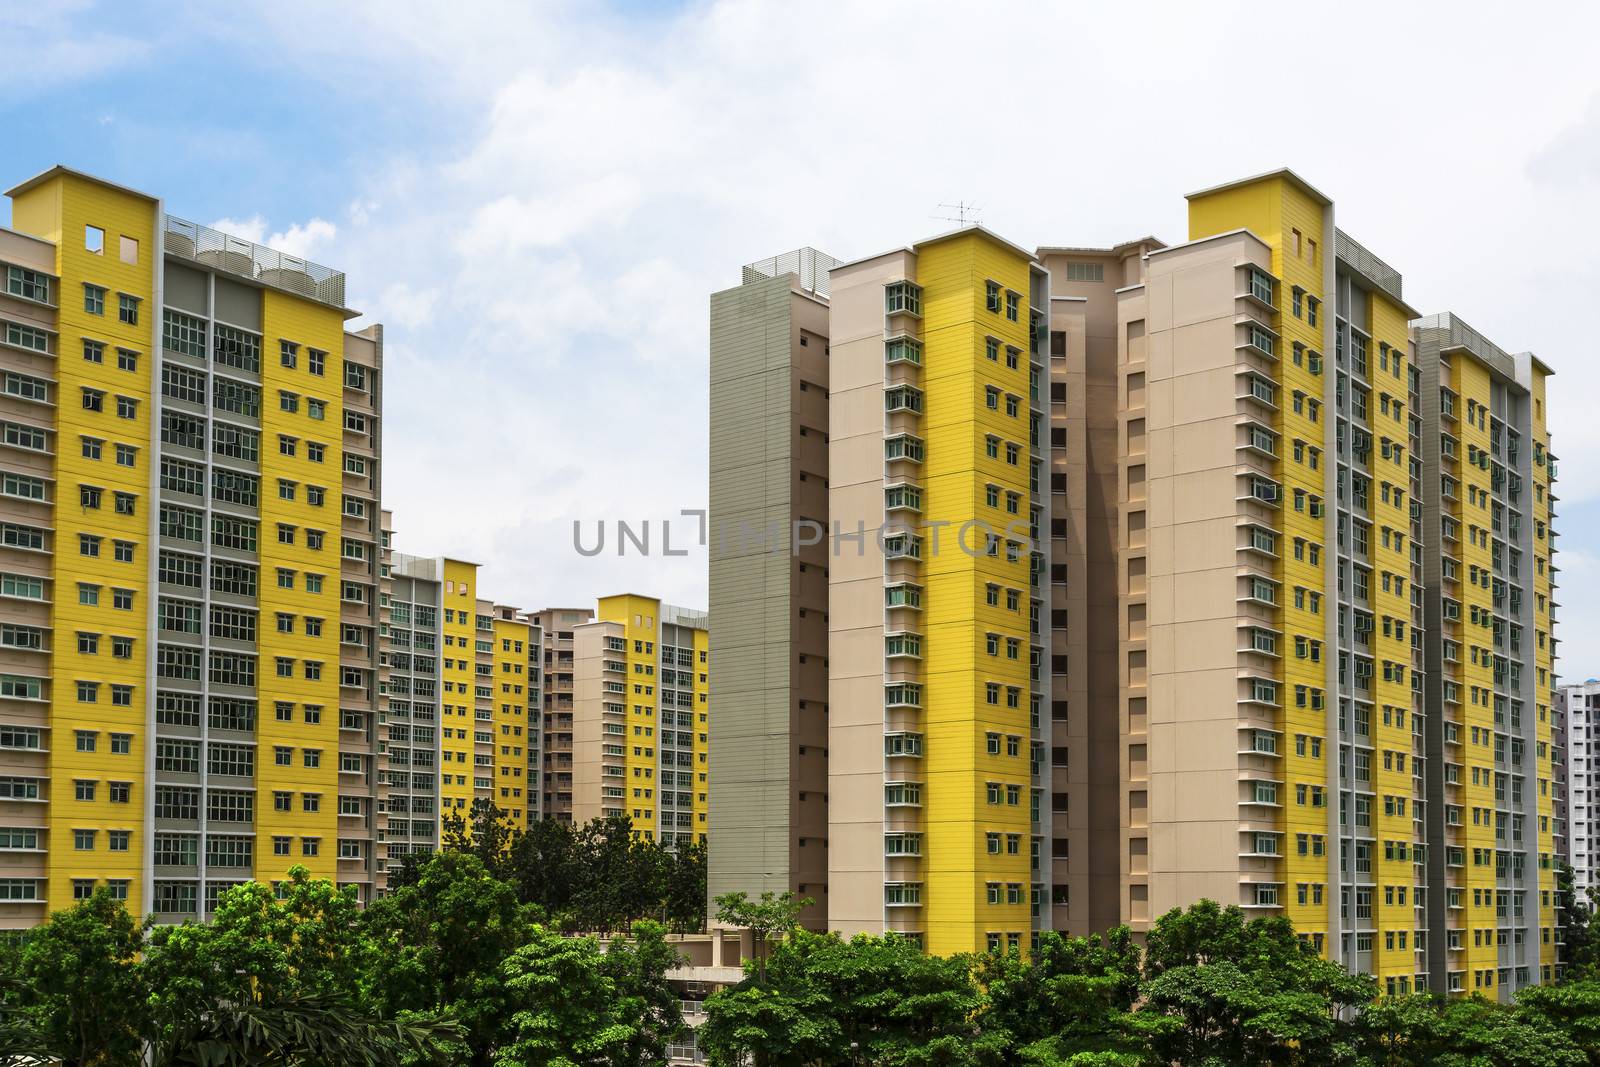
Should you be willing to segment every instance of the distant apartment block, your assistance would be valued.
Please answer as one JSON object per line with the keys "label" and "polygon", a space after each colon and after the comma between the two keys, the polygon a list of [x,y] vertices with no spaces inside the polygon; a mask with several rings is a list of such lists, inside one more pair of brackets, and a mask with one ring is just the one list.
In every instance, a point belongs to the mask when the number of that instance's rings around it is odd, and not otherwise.
{"label": "distant apartment block", "polygon": [[1567,790],[1566,804],[1568,853],[1565,858],[1574,870],[1574,884],[1580,901],[1586,899],[1590,889],[1600,887],[1600,797],[1596,794],[1600,785],[1600,682],[1589,680],[1582,683],[1562,686],[1558,691],[1557,704],[1565,710],[1566,745],[1564,767]]}
{"label": "distant apartment block", "polygon": [[408,853],[430,853],[439,846],[449,817],[469,818],[474,801],[487,801],[505,812],[511,828],[521,830],[540,815],[540,718],[542,703],[542,631],[527,614],[478,596],[478,565],[445,557],[423,558],[393,552],[385,513],[386,551],[382,615],[388,833],[388,861],[393,867]]}
{"label": "distant apartment block", "polygon": [[706,613],[674,607],[652,597],[625,594],[600,598],[596,620],[576,626],[574,634],[573,822],[620,815],[629,817],[636,834],[670,845],[707,844],[708,814],[709,642]]}

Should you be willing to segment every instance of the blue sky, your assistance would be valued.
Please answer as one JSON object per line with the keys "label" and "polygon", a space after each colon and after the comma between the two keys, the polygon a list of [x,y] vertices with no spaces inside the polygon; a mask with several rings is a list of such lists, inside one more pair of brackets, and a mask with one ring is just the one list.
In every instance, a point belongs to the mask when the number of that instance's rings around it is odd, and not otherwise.
{"label": "blue sky", "polygon": [[[400,550],[460,555],[486,564],[486,593],[531,608],[631,588],[696,606],[705,603],[705,559],[580,558],[571,549],[572,520],[665,518],[706,503],[706,293],[737,282],[739,264],[808,243],[848,259],[941,231],[940,201],[976,201],[986,225],[1022,244],[1106,244],[1147,233],[1182,239],[1185,191],[1288,164],[1337,200],[1340,225],[1405,274],[1407,298],[1425,312],[1451,309],[1508,350],[1532,349],[1559,372],[1550,411],[1561,468],[1561,671],[1573,679],[1600,672],[1599,570],[1590,532],[1600,528],[1599,424],[1586,410],[1600,386],[1587,315],[1600,281],[1600,85],[1587,47],[1600,29],[1600,8],[1508,21],[1499,5],[1344,4],[1338,25],[1305,34],[1286,8],[1263,20],[1259,5],[1061,5],[658,3],[283,4],[68,4],[0,14],[9,65],[0,69],[0,178],[18,179],[60,161],[163,196],[170,212],[277,244],[348,272],[351,302],[389,330],[387,503],[395,509]],[[979,33],[1006,43],[1004,57],[978,60],[970,44]]]}

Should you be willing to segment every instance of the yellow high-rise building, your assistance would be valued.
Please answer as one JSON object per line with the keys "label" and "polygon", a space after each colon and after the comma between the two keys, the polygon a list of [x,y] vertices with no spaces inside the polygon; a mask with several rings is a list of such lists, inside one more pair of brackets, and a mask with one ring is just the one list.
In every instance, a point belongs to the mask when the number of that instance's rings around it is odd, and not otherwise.
{"label": "yellow high-rise building", "polygon": [[385,551],[380,616],[384,724],[388,859],[395,867],[407,853],[430,853],[438,847],[452,817],[469,820],[474,801],[486,801],[503,811],[511,829],[522,830],[541,814],[539,789],[542,629],[526,612],[479,596],[479,565],[447,557],[429,558],[393,552],[389,513],[384,513]]}
{"label": "yellow high-rise building", "polygon": [[343,274],[165,214],[157,199],[59,166],[11,189],[13,230],[0,230],[0,261],[8,282],[0,299],[3,444],[0,448],[0,590],[6,622],[0,636],[0,926],[27,926],[101,887],[165,921],[205,915],[222,887],[250,878],[271,879],[298,863],[371,896],[382,888],[375,710],[381,327],[346,334]]}
{"label": "yellow high-rise building", "polygon": [[1044,506],[1041,490],[1046,450],[1040,388],[1047,278],[1030,253],[980,228],[968,228],[830,271],[829,546],[829,925],[843,932],[901,931],[938,954],[1028,944],[1044,916],[1041,853],[1052,815],[1044,801],[1040,708],[1048,674],[1039,625],[1049,612],[1042,554],[1035,551]]}

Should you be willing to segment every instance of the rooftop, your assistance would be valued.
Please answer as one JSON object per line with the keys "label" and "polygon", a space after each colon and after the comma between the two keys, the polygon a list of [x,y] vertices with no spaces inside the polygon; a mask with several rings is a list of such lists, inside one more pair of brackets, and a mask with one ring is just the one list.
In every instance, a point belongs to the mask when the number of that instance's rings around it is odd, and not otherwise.
{"label": "rooftop", "polygon": [[812,247],[803,247],[799,249],[747,264],[741,270],[741,285],[763,278],[775,278],[786,273],[796,275],[800,289],[822,297],[829,296],[828,271],[840,262],[835,258]]}
{"label": "rooftop", "polygon": [[164,249],[167,255],[187,260],[261,284],[345,310],[345,274],[327,267],[172,215],[165,215]]}

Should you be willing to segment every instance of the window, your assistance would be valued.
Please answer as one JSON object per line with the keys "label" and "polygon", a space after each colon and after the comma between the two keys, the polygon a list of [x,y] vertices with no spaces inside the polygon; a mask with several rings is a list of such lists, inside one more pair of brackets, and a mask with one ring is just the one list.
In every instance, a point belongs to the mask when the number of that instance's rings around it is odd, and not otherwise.
{"label": "window", "polygon": [[921,287],[904,280],[886,285],[886,312],[890,314],[901,313],[920,315]]}
{"label": "window", "polygon": [[124,324],[131,325],[138,325],[139,319],[139,308],[140,302],[139,297],[118,293],[119,321]]}
{"label": "window", "polygon": [[98,315],[104,315],[105,306],[106,288],[84,282],[84,311],[89,314]]}
{"label": "window", "polygon": [[166,349],[198,359],[204,359],[206,355],[206,322],[202,319],[166,308],[163,317],[163,344]]}
{"label": "window", "polygon": [[327,355],[325,351],[309,347],[307,351],[308,363],[307,369],[309,373],[319,376],[325,376]]}

